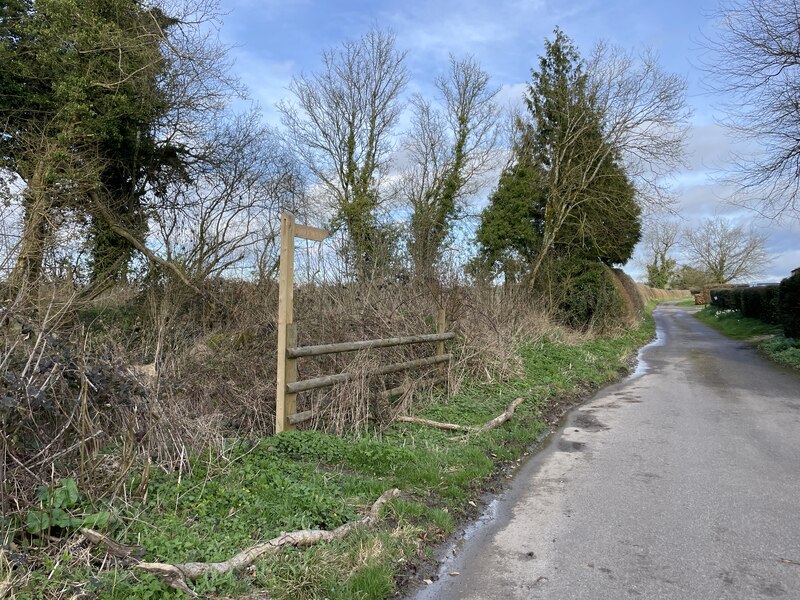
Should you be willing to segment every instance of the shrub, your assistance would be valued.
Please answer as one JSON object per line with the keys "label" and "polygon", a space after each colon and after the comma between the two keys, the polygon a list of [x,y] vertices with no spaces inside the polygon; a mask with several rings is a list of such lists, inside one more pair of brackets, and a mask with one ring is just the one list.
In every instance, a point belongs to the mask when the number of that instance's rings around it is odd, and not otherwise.
{"label": "shrub", "polygon": [[710,289],[708,293],[710,300],[710,304],[722,310],[740,310],[740,294],[739,290],[733,287],[717,288],[716,287]]}
{"label": "shrub", "polygon": [[778,308],[779,286],[775,285],[773,286],[767,286],[744,288],[738,290],[740,298],[740,309],[744,317],[757,319],[770,324],[780,324]]}
{"label": "shrub", "polygon": [[789,338],[800,338],[800,271],[795,270],[791,276],[781,281],[779,288],[779,306],[780,320],[785,332],[785,336]]}
{"label": "shrub", "polygon": [[628,315],[633,319],[639,318],[644,315],[645,303],[643,298],[637,285],[631,277],[621,269],[611,269],[615,281],[620,292],[623,296]]}
{"label": "shrub", "polygon": [[586,261],[577,261],[570,264],[564,275],[563,281],[565,296],[559,308],[563,320],[570,326],[583,328],[594,327],[600,330],[611,329],[622,324],[626,317],[626,303],[611,270],[600,262]]}
{"label": "shrub", "polygon": [[732,284],[723,284],[718,283],[714,284],[709,284],[705,285],[703,289],[703,293],[705,304],[713,304],[711,294],[712,290],[731,289],[737,287],[736,285]]}

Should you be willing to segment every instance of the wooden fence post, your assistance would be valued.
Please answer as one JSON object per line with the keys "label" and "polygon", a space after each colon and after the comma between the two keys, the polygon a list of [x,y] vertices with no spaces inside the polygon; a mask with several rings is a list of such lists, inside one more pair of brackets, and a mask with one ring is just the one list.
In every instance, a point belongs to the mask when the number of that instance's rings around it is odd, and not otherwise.
{"label": "wooden fence post", "polygon": [[290,337],[292,338],[291,345],[295,345],[296,335],[293,320],[294,253],[295,222],[294,215],[285,211],[281,216],[281,226],[279,272],[278,340],[277,357],[276,407],[275,434],[295,428],[289,421],[288,416],[296,412],[296,394],[288,394],[286,388],[286,384],[296,382],[296,359],[288,359],[287,354],[287,349],[290,345]]}
{"label": "wooden fence post", "polygon": [[[443,334],[446,332],[446,315],[445,308],[443,307],[438,309],[437,320],[437,334]],[[436,342],[435,351],[435,356],[441,356],[445,354],[445,344],[444,340]],[[447,365],[443,363],[438,366],[440,374],[445,374],[447,370]]]}
{"label": "wooden fence post", "polygon": [[295,237],[321,242],[330,235],[325,230],[295,223],[294,214],[287,212],[282,212],[281,219],[279,273],[278,337],[277,360],[276,407],[275,434],[297,428],[288,418],[296,413],[296,393],[288,392],[287,385],[297,382],[297,359],[288,355],[287,349],[297,346],[297,336],[293,316],[294,262],[295,250]]}

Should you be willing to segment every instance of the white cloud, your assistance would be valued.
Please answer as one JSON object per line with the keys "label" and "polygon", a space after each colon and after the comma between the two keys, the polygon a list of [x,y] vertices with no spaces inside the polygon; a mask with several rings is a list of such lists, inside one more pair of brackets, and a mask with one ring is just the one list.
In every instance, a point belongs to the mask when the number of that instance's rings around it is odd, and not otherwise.
{"label": "white cloud", "polygon": [[503,108],[518,109],[524,108],[524,99],[527,89],[527,83],[515,83],[511,84],[505,84],[501,86],[496,97],[496,101],[499,107]]}

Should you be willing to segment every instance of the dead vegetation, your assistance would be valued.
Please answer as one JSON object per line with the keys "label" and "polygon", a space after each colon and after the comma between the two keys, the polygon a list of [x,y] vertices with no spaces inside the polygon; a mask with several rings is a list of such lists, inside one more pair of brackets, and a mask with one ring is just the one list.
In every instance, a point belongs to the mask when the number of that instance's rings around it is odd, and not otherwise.
{"label": "dead vegetation", "polygon": [[[53,487],[61,478],[74,477],[88,498],[126,496],[146,492],[146,476],[135,490],[125,488],[132,470],[187,468],[187,456],[205,451],[221,453],[225,439],[256,437],[273,434],[275,407],[277,286],[225,280],[207,282],[201,298],[168,279],[149,287],[117,288],[88,302],[44,285],[37,304],[6,303],[1,314],[0,394],[2,398],[3,514],[18,521],[35,505],[37,487]],[[348,371],[357,375],[348,383],[300,394],[298,410],[315,409],[315,420],[303,426],[338,432],[363,432],[369,427],[381,428],[428,396],[434,385],[457,392],[464,379],[500,381],[519,372],[518,348],[522,340],[541,336],[558,327],[519,291],[466,285],[436,286],[381,282],[365,284],[306,284],[296,290],[295,308],[299,345],[306,345],[435,332],[437,308],[445,307],[449,328],[458,335],[447,347],[454,357],[444,372],[434,368],[379,377],[369,376],[377,366],[420,358],[433,352],[429,345],[414,345],[299,359],[300,379]],[[399,397],[385,392],[402,387]]]}

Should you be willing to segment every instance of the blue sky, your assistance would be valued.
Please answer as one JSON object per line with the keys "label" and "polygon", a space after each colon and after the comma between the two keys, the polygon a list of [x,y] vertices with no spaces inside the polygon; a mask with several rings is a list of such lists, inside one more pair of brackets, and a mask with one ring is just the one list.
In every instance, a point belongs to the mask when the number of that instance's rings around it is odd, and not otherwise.
{"label": "blue sky", "polygon": [[[707,216],[719,214],[750,222],[752,215],[730,207],[722,201],[727,191],[713,179],[713,172],[724,165],[730,145],[715,119],[715,99],[704,91],[702,83],[705,76],[700,70],[702,32],[714,33],[709,14],[716,8],[716,0],[607,0],[603,1],[499,0],[489,1],[467,0],[392,0],[378,1],[356,0],[325,1],[315,0],[229,0],[221,6],[226,12],[221,33],[224,43],[231,45],[236,71],[260,105],[267,121],[277,126],[279,121],[274,105],[289,94],[286,89],[293,75],[318,69],[322,50],[359,36],[373,26],[394,31],[399,48],[406,50],[410,77],[409,92],[428,92],[436,75],[446,68],[448,54],[472,54],[491,76],[503,102],[518,102],[545,40],[557,25],[574,39],[584,54],[589,54],[594,43],[602,39],[625,48],[650,47],[659,52],[664,68],[688,78],[688,101],[693,110],[686,169],[677,175],[674,188],[680,214],[690,223]],[[769,248],[774,260],[762,278],[774,280],[787,275],[791,269],[800,266],[800,232],[786,225],[755,223],[770,235]]]}

